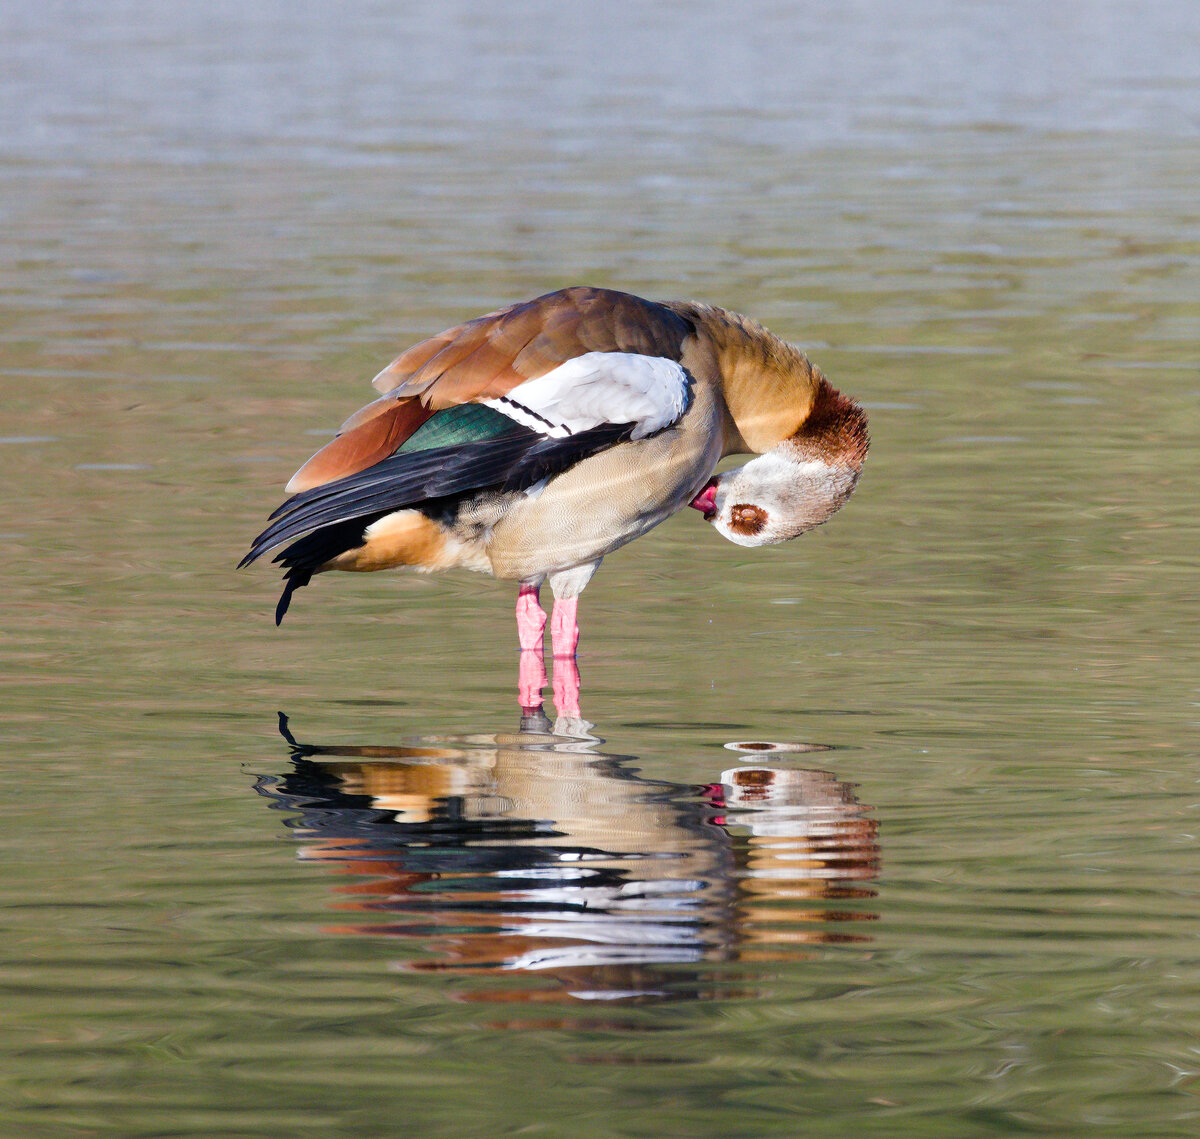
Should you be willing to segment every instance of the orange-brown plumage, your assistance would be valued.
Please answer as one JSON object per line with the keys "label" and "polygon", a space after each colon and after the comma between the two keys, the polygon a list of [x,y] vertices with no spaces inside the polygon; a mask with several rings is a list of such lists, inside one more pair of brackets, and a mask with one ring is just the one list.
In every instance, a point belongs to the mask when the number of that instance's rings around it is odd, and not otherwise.
{"label": "orange-brown plumage", "polygon": [[665,306],[613,291],[580,286],[536,298],[459,325],[406,351],[383,370],[373,382],[379,391],[399,397],[419,397],[426,406],[438,410],[457,404],[504,395],[523,382],[545,374],[567,361],[589,352],[624,352],[678,359],[689,327]]}
{"label": "orange-brown plumage", "polygon": [[433,413],[453,406],[503,396],[528,379],[534,379],[589,351],[624,352],[678,359],[688,326],[666,307],[610,290],[576,287],[509,307],[453,327],[406,350],[376,376],[375,387],[386,394],[349,417],[336,437],[303,465],[286,487],[290,493],[301,492],[362,471],[396,451]]}
{"label": "orange-brown plumage", "polygon": [[452,549],[455,540],[445,527],[415,510],[405,510],[386,516],[368,528],[361,545],[341,553],[328,562],[326,568],[358,572],[366,572],[401,566],[408,566],[427,572],[450,567],[455,562]]}
{"label": "orange-brown plumage", "polygon": [[304,491],[367,469],[395,452],[433,413],[417,400],[375,401],[363,409],[344,426],[341,433],[309,459],[296,473],[286,488],[293,493]]}

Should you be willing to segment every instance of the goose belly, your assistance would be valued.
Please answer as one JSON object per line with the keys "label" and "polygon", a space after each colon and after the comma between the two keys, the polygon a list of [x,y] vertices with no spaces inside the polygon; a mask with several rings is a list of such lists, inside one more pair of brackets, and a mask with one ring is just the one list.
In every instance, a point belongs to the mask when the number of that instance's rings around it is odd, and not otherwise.
{"label": "goose belly", "polygon": [[487,553],[497,578],[530,579],[599,559],[651,529],[691,501],[712,472],[723,451],[719,415],[712,400],[699,395],[678,425],[648,439],[624,443],[583,461],[551,481],[537,494],[515,500],[492,528]]}

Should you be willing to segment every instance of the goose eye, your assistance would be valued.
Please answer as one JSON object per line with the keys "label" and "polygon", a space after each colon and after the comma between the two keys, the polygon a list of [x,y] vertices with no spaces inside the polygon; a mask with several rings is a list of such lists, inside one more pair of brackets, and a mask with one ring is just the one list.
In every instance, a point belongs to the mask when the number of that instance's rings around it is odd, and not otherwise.
{"label": "goose eye", "polygon": [[759,506],[752,504],[737,504],[732,506],[729,525],[734,532],[747,536],[753,536],[760,532],[767,523],[767,512]]}

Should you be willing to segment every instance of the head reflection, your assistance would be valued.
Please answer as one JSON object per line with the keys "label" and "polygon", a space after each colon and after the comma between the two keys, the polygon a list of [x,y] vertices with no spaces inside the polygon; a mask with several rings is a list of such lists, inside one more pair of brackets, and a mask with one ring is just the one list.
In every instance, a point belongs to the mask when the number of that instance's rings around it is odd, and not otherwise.
{"label": "head reflection", "polygon": [[726,770],[717,782],[698,787],[641,778],[625,758],[599,753],[600,740],[525,730],[510,734],[429,738],[416,746],[328,747],[294,744],[291,771],[259,782],[261,794],[298,813],[287,823],[300,844],[299,856],[344,877],[336,908],[360,914],[329,932],[395,938],[405,969],[482,975],[523,974],[536,983],[502,989],[476,984],[463,997],[514,1001],[659,1000],[724,992],[714,966],[721,962],[788,960],[818,944],[868,940],[855,924],[875,917],[864,905],[879,867],[877,824],[847,785],[823,771],[757,764]]}

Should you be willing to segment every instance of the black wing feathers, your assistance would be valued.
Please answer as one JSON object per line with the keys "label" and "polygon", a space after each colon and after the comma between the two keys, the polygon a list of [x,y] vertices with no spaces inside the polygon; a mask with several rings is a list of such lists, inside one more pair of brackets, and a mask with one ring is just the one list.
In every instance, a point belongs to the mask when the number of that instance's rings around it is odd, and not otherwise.
{"label": "black wing feathers", "polygon": [[369,515],[346,522],[319,528],[289,546],[272,560],[285,566],[285,586],[276,608],[275,625],[280,624],[289,607],[292,594],[299,588],[306,586],[321,566],[345,551],[357,548],[363,544],[366,528],[381,515]]}
{"label": "black wing feathers", "polygon": [[[275,546],[321,529],[437,500],[445,500],[492,488],[514,493],[562,472],[582,459],[628,439],[636,424],[604,424],[563,439],[547,438],[525,428],[488,440],[434,449],[397,453],[360,472],[291,497],[274,512],[272,524],[260,535],[239,566],[247,565]],[[275,558],[307,575],[319,566],[301,568],[300,560],[307,561],[298,543]],[[281,601],[281,609],[290,594],[290,588]],[[293,562],[293,550],[300,556]]]}
{"label": "black wing feathers", "polygon": [[241,564],[247,565],[272,547],[323,526],[410,506],[432,498],[443,498],[492,485],[503,480],[536,438],[532,432],[521,432],[484,442],[394,455],[362,471],[291,497],[274,512],[272,524],[260,534]]}

